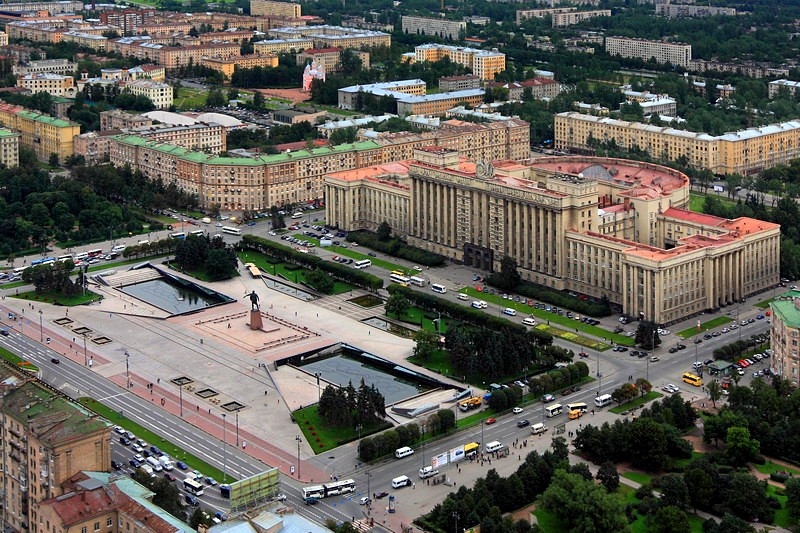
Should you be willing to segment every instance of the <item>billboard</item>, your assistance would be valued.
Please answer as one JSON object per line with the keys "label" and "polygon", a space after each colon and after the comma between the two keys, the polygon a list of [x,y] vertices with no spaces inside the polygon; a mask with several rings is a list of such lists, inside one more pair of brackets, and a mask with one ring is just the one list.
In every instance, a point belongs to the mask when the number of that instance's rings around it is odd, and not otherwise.
{"label": "billboard", "polygon": [[448,453],[446,452],[441,454],[435,455],[432,460],[432,465],[434,468],[438,468],[442,467],[448,463]]}
{"label": "billboard", "polygon": [[280,473],[277,467],[233,483],[230,486],[230,500],[231,509],[243,508],[248,507],[257,502],[263,502],[277,494],[280,489]]}
{"label": "billboard", "polygon": [[465,458],[465,454],[464,445],[462,445],[450,450],[450,454],[449,461],[453,463],[459,462]]}

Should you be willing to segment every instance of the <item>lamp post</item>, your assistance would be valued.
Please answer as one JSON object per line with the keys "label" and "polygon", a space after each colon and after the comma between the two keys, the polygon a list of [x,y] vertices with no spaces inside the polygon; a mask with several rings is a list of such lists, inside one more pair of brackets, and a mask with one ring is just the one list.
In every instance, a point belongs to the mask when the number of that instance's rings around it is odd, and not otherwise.
{"label": "lamp post", "polygon": [[301,438],[298,434],[295,439],[297,443],[297,476],[299,480],[300,478],[300,472],[299,468],[300,464],[300,448]]}
{"label": "lamp post", "polygon": [[40,342],[44,342],[43,331],[43,312],[40,308],[39,312],[40,318]]}
{"label": "lamp post", "polygon": [[180,416],[183,417],[182,395],[183,386],[184,385],[180,385],[179,388],[179,398],[180,412]]}
{"label": "lamp post", "polygon": [[359,423],[356,427],[356,428],[358,432],[358,439],[360,442],[361,437],[362,425],[360,424]]}
{"label": "lamp post", "polygon": [[236,434],[236,446],[238,449],[239,443],[239,422],[238,409],[235,413]]}
{"label": "lamp post", "polygon": [[227,454],[226,431],[226,413],[222,413],[223,423],[223,441],[222,445],[223,449],[223,484],[226,480],[226,464]]}
{"label": "lamp post", "polygon": [[318,403],[320,402],[321,398],[321,387],[320,380],[321,372],[315,372],[316,382],[317,380],[318,392]]}
{"label": "lamp post", "polygon": [[[129,359],[130,355],[127,349],[126,348],[124,353],[126,358],[126,374],[127,388],[129,389],[131,385],[129,370]],[[84,337],[84,346],[85,344],[85,335]]]}
{"label": "lamp post", "polygon": [[84,350],[85,362],[85,366],[88,366],[88,358],[87,349],[86,338],[86,334],[84,334],[83,337]]}
{"label": "lamp post", "polygon": [[457,533],[458,533],[458,526],[459,514],[456,510],[455,512],[454,510],[453,515],[455,523],[455,527],[454,532]]}
{"label": "lamp post", "polygon": [[[368,492],[367,496],[370,498],[370,502],[371,500],[372,494],[370,488],[371,474],[372,476],[371,472],[367,471],[366,473],[367,479],[368,488]],[[369,508],[371,505],[371,504],[367,507]]]}

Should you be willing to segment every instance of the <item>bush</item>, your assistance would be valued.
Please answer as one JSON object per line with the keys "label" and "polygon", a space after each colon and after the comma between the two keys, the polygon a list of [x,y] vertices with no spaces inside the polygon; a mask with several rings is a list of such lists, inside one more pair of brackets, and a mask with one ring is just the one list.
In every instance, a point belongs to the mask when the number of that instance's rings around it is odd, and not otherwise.
{"label": "bush", "polygon": [[790,477],[788,473],[786,472],[777,472],[770,474],[770,479],[777,482],[781,483],[785,483],[789,478]]}
{"label": "bush", "polygon": [[[611,309],[608,301],[593,302],[582,300],[579,298],[571,296],[563,292],[530,282],[524,281],[516,286],[513,290],[523,296],[534,299],[568,309],[587,315],[595,317],[604,317],[611,315]],[[497,287],[497,274],[487,277],[487,284]]]}
{"label": "bush", "polygon": [[441,266],[445,264],[446,260],[445,256],[431,252],[412,246],[397,238],[392,239],[385,241],[380,240],[376,234],[365,230],[359,230],[357,231],[349,232],[347,236],[348,241],[357,243],[392,256],[402,258],[420,264],[428,266]]}

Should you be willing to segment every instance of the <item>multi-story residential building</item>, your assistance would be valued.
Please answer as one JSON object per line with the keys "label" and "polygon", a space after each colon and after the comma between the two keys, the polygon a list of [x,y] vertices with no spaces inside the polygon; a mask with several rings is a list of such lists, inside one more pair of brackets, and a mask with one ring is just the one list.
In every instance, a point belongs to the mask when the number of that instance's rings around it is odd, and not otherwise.
{"label": "multi-story residential building", "polygon": [[664,16],[669,18],[684,17],[694,17],[698,18],[716,16],[736,16],[737,12],[735,8],[680,4],[665,3],[655,4],[655,15]]}
{"label": "multi-story residential building", "polygon": [[177,40],[177,44],[184,46],[203,44],[228,42],[229,43],[236,43],[240,44],[251,39],[254,35],[254,32],[250,30],[229,30],[225,31],[200,33],[197,37],[186,36]]}
{"label": "multi-story residential building", "polygon": [[34,150],[40,160],[47,161],[52,154],[57,154],[59,161],[63,161],[69,156],[73,154],[73,137],[80,134],[80,125],[64,120],[58,119],[29,110],[23,107],[6,104],[0,104],[0,124],[20,134],[20,145]]}
{"label": "multi-story residential building", "polygon": [[3,4],[3,11],[16,12],[46,12],[51,15],[55,15],[65,13],[73,13],[84,10],[84,6],[82,0],[64,0],[60,1],[24,2],[10,2]]}
{"label": "multi-story residential building", "polygon": [[677,104],[676,100],[671,98],[662,96],[658,98],[641,102],[639,104],[645,116],[655,114],[662,116],[674,117],[677,113]]}
{"label": "multi-story residential building", "polygon": [[788,95],[793,96],[795,95],[800,82],[784,79],[774,80],[768,83],[768,97],[771,99],[775,98],[784,89]]}
{"label": "multi-story residential building", "polygon": [[263,54],[254,54],[242,56],[236,56],[226,59],[205,57],[201,60],[201,64],[207,67],[221,72],[225,77],[225,79],[230,80],[233,74],[236,69],[249,69],[257,67],[267,67],[274,68],[278,66],[278,55],[274,53],[267,53]]}
{"label": "multi-story residential building", "polygon": [[277,39],[258,41],[253,44],[255,54],[263,54],[289,52],[299,52],[306,49],[311,49],[314,47],[312,39],[302,38],[294,38],[290,39]]}
{"label": "multi-story residential building", "polygon": [[115,129],[130,129],[151,126],[153,123],[152,119],[144,116],[131,113],[117,109],[100,112],[100,130],[103,131]]}
{"label": "multi-story residential building", "polygon": [[0,46],[8,46],[8,34],[2,31],[0,31]]}
{"label": "multi-story residential building", "polygon": [[[326,73],[334,73],[341,70],[341,48],[331,47],[332,48],[312,49],[307,49],[303,52],[296,55],[296,59],[297,65],[302,65],[309,64],[315,61],[318,66],[322,65]],[[351,53],[355,55],[361,62],[363,68],[368,69],[370,65],[370,56],[368,52],[356,50],[351,50]]]}
{"label": "multi-story residential building", "polygon": [[301,5],[297,3],[283,2],[268,0],[250,0],[250,11],[252,16],[277,16],[293,18],[300,18],[302,15]]}
{"label": "multi-story residential building", "polygon": [[789,75],[789,69],[785,67],[781,67],[766,63],[750,61],[736,62],[722,62],[715,60],[692,59],[687,69],[698,72],[704,72],[711,71],[736,73],[746,77],[757,78],[785,77]]}
{"label": "multi-story residential building", "polygon": [[290,125],[306,122],[316,124],[318,120],[323,119],[327,116],[327,112],[323,110],[319,110],[315,108],[293,108],[291,109],[279,109],[270,113],[271,119],[278,123]]}
{"label": "multi-story residential building", "polygon": [[780,231],[778,225],[748,218],[730,220],[694,213],[675,206],[689,205],[689,177],[672,169],[648,163],[605,158],[579,157],[539,158],[527,163],[481,160],[475,163],[444,147],[422,147],[415,152],[413,160],[384,169],[373,168],[325,174],[326,221],[345,230],[374,227],[383,220],[394,220],[397,228],[406,228],[405,237],[413,245],[448,256],[471,267],[494,272],[504,257],[513,257],[523,278],[561,290],[570,290],[621,304],[625,313],[660,323],[672,323],[771,288],[779,277]]}
{"label": "multi-story residential building", "polygon": [[593,151],[593,142],[608,142],[613,140],[618,146],[629,149],[634,148],[646,151],[654,157],[667,161],[675,161],[683,157],[693,167],[709,169],[716,174],[753,174],[800,157],[800,122],[792,121],[737,131],[718,136],[602,117],[598,117],[570,112],[555,115],[555,147],[560,150]]}
{"label": "multi-story residential building", "polygon": [[558,14],[562,14],[572,12],[578,9],[575,7],[563,7],[559,8],[530,9],[518,10],[516,12],[516,24],[519,25],[526,20],[534,18],[544,19],[548,16],[552,16]]}
{"label": "multi-story residential building", "polygon": [[126,40],[130,38],[124,38],[116,41],[115,48],[125,57],[135,57],[142,60],[151,61],[163,67],[168,71],[174,70],[189,64],[201,64],[204,57],[214,57],[224,59],[240,56],[241,47],[236,43],[216,43],[193,46],[168,46],[161,44],[154,44],[147,41],[135,40]]}
{"label": "multi-story residential building", "polygon": [[677,66],[688,67],[691,61],[692,48],[690,44],[661,41],[653,41],[640,39],[620,37],[606,37],[605,44],[605,51],[611,55],[618,55],[622,57],[639,58],[645,61],[652,59],[659,63],[670,63]]}
{"label": "multi-story residential building", "polygon": [[490,51],[464,47],[459,47],[436,44],[426,44],[415,47],[415,62],[436,61],[448,57],[452,61],[466,66],[471,69],[473,74],[484,80],[493,80],[496,74],[506,69],[506,55],[494,49]]}
{"label": "multi-story residential building", "polygon": [[473,107],[483,102],[485,98],[485,91],[482,89],[469,89],[459,91],[447,92],[425,95],[410,95],[402,94],[397,97],[397,114],[401,116],[416,115],[445,115],[448,109],[461,105],[468,105]]}
{"label": "multi-story residential building", "polygon": [[402,31],[407,34],[428,35],[452,40],[461,38],[462,32],[466,31],[466,21],[461,21],[449,20],[441,18],[435,18],[403,15],[401,21],[402,26]]}
{"label": "multi-story residential building", "polygon": [[145,79],[142,79],[129,82],[125,82],[124,90],[138,96],[144,96],[150,99],[157,109],[167,109],[171,107],[173,102],[173,89],[171,85],[164,83]]}
{"label": "multi-story residential building", "polygon": [[561,13],[556,13],[552,14],[552,27],[556,28],[561,27],[566,27],[571,26],[592,18],[603,17],[611,17],[611,10],[592,10],[590,11],[573,11]]}
{"label": "multi-story residential building", "polygon": [[42,73],[40,74],[27,74],[17,78],[17,87],[23,87],[29,90],[34,94],[45,92],[55,96],[75,96],[75,82],[73,77],[50,73]]}
{"label": "multi-story residential building", "polygon": [[21,39],[34,42],[42,42],[57,43],[61,42],[63,35],[67,30],[67,21],[48,20],[46,21],[29,22],[27,21],[11,22],[6,24],[6,30],[9,39]]}
{"label": "multi-story residential building", "polygon": [[125,9],[121,10],[106,11],[100,14],[100,19],[103,24],[116,26],[121,28],[123,34],[136,34],[140,26],[155,23],[157,16],[157,11],[152,9]]}
{"label": "multi-story residential building", "polygon": [[773,352],[769,360],[770,368],[774,375],[787,380],[796,387],[800,384],[798,374],[800,366],[800,309],[800,291],[793,289],[770,301],[771,318],[772,322],[770,336],[770,345]]}
{"label": "multi-story residential building", "polygon": [[22,65],[14,65],[11,70],[15,76],[24,76],[30,74],[37,74],[48,73],[64,75],[73,74],[77,69],[77,63],[71,61],[67,59],[51,59],[49,60],[41,60],[31,61]]}
{"label": "multi-story residential building", "polygon": [[338,90],[338,106],[343,109],[353,109],[356,105],[356,101],[358,97],[358,93],[371,94],[382,96],[390,96],[396,93],[401,93],[409,95],[426,95],[426,82],[420,79],[412,79],[410,80],[403,80],[345,87]]}
{"label": "multi-story residential building", "polygon": [[30,63],[32,55],[38,54],[41,60],[47,59],[46,52],[40,48],[18,45],[7,45],[2,51],[3,55],[16,58],[17,61],[21,63]]}
{"label": "multi-story residential building", "polygon": [[473,75],[465,75],[461,76],[440,77],[438,81],[439,83],[439,90],[443,92],[471,89],[476,89],[481,87],[481,81],[480,77]]}
{"label": "multi-story residential building", "polygon": [[307,38],[311,40],[314,48],[328,48],[333,47],[358,49],[391,45],[391,35],[385,32],[373,31],[329,25],[322,25],[318,26],[310,26],[275,28],[266,31],[269,36],[279,39],[286,39]]}
{"label": "multi-story residential building", "polygon": [[35,382],[32,377],[19,375],[3,369],[3,384],[0,388],[0,416],[2,420],[2,469],[0,479],[5,489],[2,493],[2,514],[5,525],[15,531],[31,530],[33,523],[39,532],[38,503],[64,495],[63,485],[69,478],[82,470],[109,471],[111,459],[111,429],[108,423],[58,393]]}
{"label": "multi-story residential building", "polygon": [[19,134],[18,134],[6,129],[0,129],[0,164],[4,165],[7,167],[15,167],[19,165]]}
{"label": "multi-story residential building", "polygon": [[129,164],[149,178],[174,182],[181,190],[197,195],[201,206],[208,207],[218,203],[224,209],[245,209],[262,210],[274,205],[282,205],[321,198],[323,194],[323,177],[326,173],[365,167],[409,158],[416,147],[440,143],[474,156],[507,159],[528,157],[530,152],[529,123],[516,119],[501,123],[477,124],[454,121],[441,130],[419,134],[378,135],[374,140],[308,150],[255,157],[221,157],[190,151],[180,147],[158,143],[136,136],[118,135],[111,140],[110,161],[117,166]]}
{"label": "multi-story residential building", "polygon": [[146,79],[163,83],[166,79],[166,72],[164,66],[149,64],[133,67],[129,69],[111,68],[107,68],[101,69],[101,78],[106,79],[117,79],[123,81],[132,81],[142,79]]}
{"label": "multi-story residential building", "polygon": [[154,22],[137,26],[135,33],[137,35],[146,35],[155,38],[177,35],[184,35],[189,33],[194,26],[191,22],[180,21],[173,21],[175,22],[160,23]]}
{"label": "multi-story residential building", "polygon": [[536,99],[553,98],[560,94],[560,84],[553,79],[537,77],[519,82],[512,82],[508,83],[492,82],[486,84],[485,87],[495,89],[504,89],[508,91],[508,96],[509,100],[522,100],[527,89],[530,89],[531,98]]}
{"label": "multi-story residential building", "polygon": [[99,51],[103,51],[107,50],[108,43],[109,39],[102,35],[80,31],[67,31],[62,34],[62,42],[73,42],[79,45]]}

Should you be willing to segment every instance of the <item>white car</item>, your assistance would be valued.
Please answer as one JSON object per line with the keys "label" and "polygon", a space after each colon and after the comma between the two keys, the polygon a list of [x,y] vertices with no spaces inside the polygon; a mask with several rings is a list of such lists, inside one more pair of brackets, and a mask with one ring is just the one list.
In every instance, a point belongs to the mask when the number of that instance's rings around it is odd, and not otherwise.
{"label": "white car", "polygon": [[730,331],[728,327],[721,329],[722,333],[726,333]]}
{"label": "white car", "polygon": [[287,498],[286,494],[280,493],[274,497],[273,500],[274,501],[285,501]]}
{"label": "white car", "polygon": [[420,266],[417,265],[413,266],[413,268],[415,271],[421,272],[422,270],[422,268]]}
{"label": "white car", "polygon": [[519,414],[523,412],[523,409],[519,407],[516,407],[512,409],[514,414]]}
{"label": "white car", "polygon": [[679,391],[678,387],[673,384],[668,384],[667,387],[668,388],[668,392],[675,393]]}
{"label": "white car", "polygon": [[114,428],[113,428],[115,432],[121,435],[123,435],[125,434],[125,430],[120,426],[114,426]]}
{"label": "white car", "polygon": [[360,498],[359,503],[361,505],[368,505],[371,501],[370,497],[366,496]]}
{"label": "white car", "polygon": [[272,236],[276,236],[276,232],[274,231],[269,231],[268,234]]}
{"label": "white car", "polygon": [[134,457],[134,460],[139,461],[137,462],[143,463],[145,462],[145,458],[140,454],[136,454]]}
{"label": "white car", "polygon": [[137,444],[133,444],[131,447],[134,451],[138,453],[142,453],[143,452],[143,448]]}

